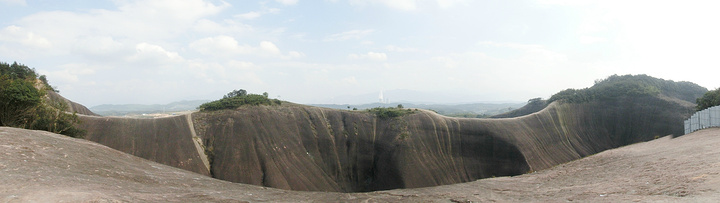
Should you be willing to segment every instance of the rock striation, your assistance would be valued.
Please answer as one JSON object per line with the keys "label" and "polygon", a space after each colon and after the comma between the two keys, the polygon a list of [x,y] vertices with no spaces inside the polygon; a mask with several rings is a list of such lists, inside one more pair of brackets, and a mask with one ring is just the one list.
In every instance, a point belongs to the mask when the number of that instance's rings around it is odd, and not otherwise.
{"label": "rock striation", "polygon": [[69,100],[57,93],[52,91],[47,91],[48,98],[53,101],[63,102],[67,104],[67,108],[69,108],[65,110],[68,112],[74,112],[78,114],[95,116],[99,116],[100,115],[94,113],[86,107],[83,105]]}
{"label": "rock striation", "polygon": [[201,156],[206,156],[197,151],[192,138],[192,132],[186,116],[180,116],[150,119],[143,119],[116,117],[105,117],[80,115],[80,128],[86,130],[85,139],[96,142],[120,151],[163,164],[191,171],[208,176],[209,172],[203,163]]}
{"label": "rock striation", "polygon": [[87,139],[142,158],[228,181],[292,190],[317,191],[359,192],[404,188],[416,188],[467,182],[489,177],[517,175],[549,168],[609,149],[666,136],[683,134],[682,122],[692,111],[692,106],[678,99],[654,96],[635,96],[576,103],[553,102],[540,111],[519,117],[491,119],[449,118],[426,110],[409,110],[413,113],[394,118],[381,118],[369,112],[338,110],[285,103],[279,106],[245,106],[237,109],[206,112],[196,112],[191,115],[151,119],[140,119],[113,117],[81,116],[81,128],[87,131]]}

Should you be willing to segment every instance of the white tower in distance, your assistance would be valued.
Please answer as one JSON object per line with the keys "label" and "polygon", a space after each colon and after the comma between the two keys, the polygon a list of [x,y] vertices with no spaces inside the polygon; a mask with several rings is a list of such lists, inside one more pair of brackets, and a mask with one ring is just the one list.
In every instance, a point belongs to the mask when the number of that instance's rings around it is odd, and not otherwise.
{"label": "white tower in distance", "polygon": [[379,96],[379,101],[380,103],[384,103],[383,92],[381,89]]}

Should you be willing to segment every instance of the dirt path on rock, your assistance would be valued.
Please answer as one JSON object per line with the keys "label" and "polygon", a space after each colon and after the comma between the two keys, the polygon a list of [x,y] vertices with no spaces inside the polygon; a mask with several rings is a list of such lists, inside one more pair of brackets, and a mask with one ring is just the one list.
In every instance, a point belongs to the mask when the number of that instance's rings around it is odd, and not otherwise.
{"label": "dirt path on rock", "polygon": [[192,138],[194,145],[197,150],[198,154],[200,157],[206,168],[210,171],[210,164],[207,156],[205,153],[205,147],[202,140],[199,136],[197,136],[192,119],[192,113],[190,113],[185,115],[189,128],[190,133],[191,131]]}

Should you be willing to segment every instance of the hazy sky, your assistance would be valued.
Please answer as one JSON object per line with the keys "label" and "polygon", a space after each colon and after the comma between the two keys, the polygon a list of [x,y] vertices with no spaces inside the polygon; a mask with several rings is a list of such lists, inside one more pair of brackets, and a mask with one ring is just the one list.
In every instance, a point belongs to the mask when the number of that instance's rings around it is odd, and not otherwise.
{"label": "hazy sky", "polygon": [[269,0],[262,1],[174,0],[117,0],[109,1],[87,0],[0,0],[0,61],[9,62],[16,61],[38,69],[67,98],[86,105],[137,103],[145,104],[164,103],[186,99],[217,99],[233,89],[245,89],[252,93],[269,92],[271,97],[301,103],[331,103],[333,97],[374,93],[384,90],[406,89],[432,93],[441,92],[470,100],[497,101],[523,101],[536,97],[546,98],[562,89],[589,87],[596,80],[615,74],[643,74],[679,81],[690,81],[711,89],[718,88],[720,71],[720,4],[715,1],[622,1],[536,0],[516,1],[500,0],[482,1],[460,0]]}

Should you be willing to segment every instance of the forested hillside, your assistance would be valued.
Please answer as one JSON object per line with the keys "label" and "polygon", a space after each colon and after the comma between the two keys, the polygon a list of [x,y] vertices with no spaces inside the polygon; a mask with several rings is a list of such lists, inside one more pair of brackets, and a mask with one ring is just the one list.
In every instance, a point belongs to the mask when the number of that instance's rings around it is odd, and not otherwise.
{"label": "forested hillside", "polygon": [[48,94],[53,94],[59,91],[48,84],[46,76],[37,74],[35,70],[24,65],[15,62],[11,64],[0,62],[0,126],[5,126],[48,131],[75,137],[83,137],[84,131],[75,127],[79,121],[77,116],[74,112],[65,114],[65,110],[69,108],[67,103],[51,99]]}

